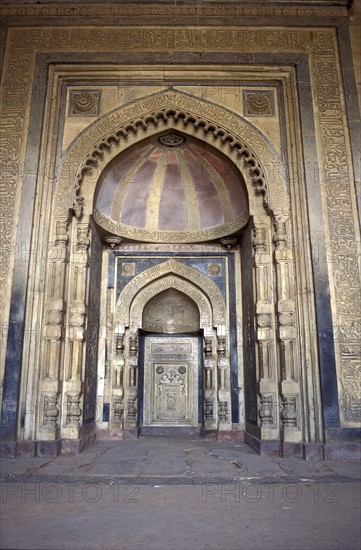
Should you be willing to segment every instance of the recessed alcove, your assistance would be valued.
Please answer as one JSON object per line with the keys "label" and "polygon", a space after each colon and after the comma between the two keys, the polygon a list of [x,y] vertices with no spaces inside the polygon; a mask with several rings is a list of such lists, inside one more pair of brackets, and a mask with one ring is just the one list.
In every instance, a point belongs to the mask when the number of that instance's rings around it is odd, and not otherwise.
{"label": "recessed alcove", "polygon": [[98,183],[94,209],[98,223],[107,229],[110,222],[116,234],[137,240],[182,242],[210,240],[227,235],[242,228],[248,220],[248,199],[245,182],[242,175],[222,152],[194,137],[173,131],[168,131],[140,141],[115,157],[103,171]]}
{"label": "recessed alcove", "polygon": [[150,299],[145,306],[143,311],[142,328],[147,331],[158,333],[187,333],[200,331],[200,317],[198,308],[194,301],[189,297],[175,289],[169,288]]}

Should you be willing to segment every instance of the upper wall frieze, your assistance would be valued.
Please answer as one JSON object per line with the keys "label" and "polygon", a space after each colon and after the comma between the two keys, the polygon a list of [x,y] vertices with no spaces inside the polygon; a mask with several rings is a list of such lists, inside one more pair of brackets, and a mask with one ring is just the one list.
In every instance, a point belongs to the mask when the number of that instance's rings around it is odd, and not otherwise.
{"label": "upper wall frieze", "polygon": [[176,24],[188,26],[192,24],[201,25],[225,25],[244,24],[244,18],[258,18],[262,17],[273,18],[292,17],[297,18],[328,17],[343,17],[348,15],[348,0],[328,1],[330,0],[307,1],[289,2],[278,0],[276,4],[268,1],[267,5],[258,1],[244,4],[219,2],[215,3],[198,3],[194,5],[154,4],[85,3],[56,4],[52,2],[42,4],[30,3],[14,5],[1,5],[0,10],[0,16],[4,22],[10,26],[19,25],[43,25],[49,23],[54,25],[75,24],[108,24],[137,25],[152,24],[163,25]]}

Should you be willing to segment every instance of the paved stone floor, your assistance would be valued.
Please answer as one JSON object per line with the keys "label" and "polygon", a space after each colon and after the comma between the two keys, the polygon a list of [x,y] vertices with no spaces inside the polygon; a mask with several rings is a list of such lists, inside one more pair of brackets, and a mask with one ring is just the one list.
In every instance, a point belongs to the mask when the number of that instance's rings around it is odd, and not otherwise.
{"label": "paved stone floor", "polygon": [[44,458],[3,459],[1,463],[1,548],[32,549],[185,549],[189,550],[208,549],[357,549],[361,548],[360,525],[360,463],[356,461],[329,461],[321,462],[260,456],[242,442],[221,442],[185,437],[152,437],[128,441],[100,441],[79,455]]}

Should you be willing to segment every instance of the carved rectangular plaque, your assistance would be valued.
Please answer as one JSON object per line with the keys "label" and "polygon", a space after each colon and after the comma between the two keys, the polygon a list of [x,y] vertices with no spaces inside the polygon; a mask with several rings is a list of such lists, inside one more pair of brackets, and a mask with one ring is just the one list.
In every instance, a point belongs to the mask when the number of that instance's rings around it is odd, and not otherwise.
{"label": "carved rectangular plaque", "polygon": [[145,348],[144,371],[144,426],[169,426],[173,427],[190,426],[197,426],[198,420],[198,337],[177,337],[173,338],[155,337],[147,337]]}

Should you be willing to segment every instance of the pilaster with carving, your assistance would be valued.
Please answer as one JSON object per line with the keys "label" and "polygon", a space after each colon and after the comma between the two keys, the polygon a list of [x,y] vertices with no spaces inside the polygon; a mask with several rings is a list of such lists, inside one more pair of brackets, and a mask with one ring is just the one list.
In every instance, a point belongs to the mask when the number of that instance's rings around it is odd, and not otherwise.
{"label": "pilaster with carving", "polygon": [[112,379],[112,390],[111,405],[112,409],[111,422],[111,427],[114,429],[122,429],[124,417],[124,404],[123,400],[124,396],[124,378],[125,356],[125,329],[124,325],[118,324],[114,327],[113,334],[113,338],[112,369],[111,375]]}
{"label": "pilaster with carving", "polygon": [[67,270],[69,259],[69,248],[68,219],[64,217],[55,221],[54,229],[54,240],[49,252],[49,267],[47,275],[44,321],[42,333],[41,372],[41,379],[39,387],[39,416],[37,438],[42,439],[53,440],[58,438],[59,432],[61,402],[60,397],[61,392],[60,369],[64,336],[64,318],[66,310],[65,291]]}
{"label": "pilaster with carving", "polygon": [[204,422],[204,427],[205,431],[216,430],[218,423],[217,396],[217,360],[215,346],[215,341],[213,335],[209,330],[205,335],[204,340],[204,398],[203,402]]}
{"label": "pilaster with carving", "polygon": [[75,222],[73,225],[69,275],[68,276],[68,300],[67,333],[65,345],[63,375],[63,417],[61,434],[63,438],[75,439],[79,437],[83,414],[83,393],[84,373],[85,337],[87,306],[89,262],[90,228],[87,222]]}
{"label": "pilaster with carving", "polygon": [[132,430],[138,427],[138,328],[130,328],[126,335],[127,337],[127,352],[125,356],[124,379],[124,430]]}
{"label": "pilaster with carving", "polygon": [[272,237],[269,216],[259,216],[254,218],[253,238],[255,281],[256,303],[256,339],[258,366],[257,375],[258,411],[258,422],[261,432],[261,439],[277,439],[279,434],[277,384],[277,377],[275,355],[275,326],[274,303],[274,279],[272,259]]}
{"label": "pilaster with carving", "polygon": [[274,224],[274,233],[273,240],[275,245],[274,256],[276,269],[277,307],[277,322],[278,352],[280,380],[279,387],[281,398],[280,416],[282,423],[282,441],[297,442],[302,440],[300,406],[300,371],[296,319],[295,282],[293,252],[288,244],[289,240],[286,220],[277,219]]}
{"label": "pilaster with carving", "polygon": [[218,431],[230,431],[232,427],[231,397],[230,388],[230,363],[228,351],[228,344],[226,336],[226,329],[225,325],[219,325],[217,329],[217,361],[218,383],[218,389],[217,393],[218,397]]}

